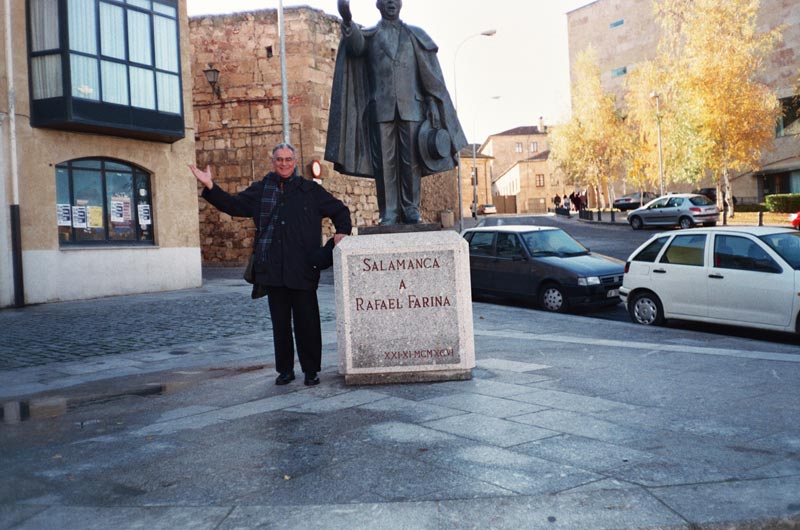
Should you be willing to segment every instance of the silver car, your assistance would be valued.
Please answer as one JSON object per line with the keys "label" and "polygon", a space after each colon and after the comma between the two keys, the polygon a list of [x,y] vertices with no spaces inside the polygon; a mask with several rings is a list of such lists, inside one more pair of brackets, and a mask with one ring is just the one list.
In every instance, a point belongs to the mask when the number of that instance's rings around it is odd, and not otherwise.
{"label": "silver car", "polygon": [[715,226],[719,218],[719,209],[707,196],[697,194],[684,193],[680,194],[672,194],[660,197],[635,210],[631,211],[627,216],[627,220],[635,231],[645,226],[679,226],[684,229],[700,224],[707,226]]}

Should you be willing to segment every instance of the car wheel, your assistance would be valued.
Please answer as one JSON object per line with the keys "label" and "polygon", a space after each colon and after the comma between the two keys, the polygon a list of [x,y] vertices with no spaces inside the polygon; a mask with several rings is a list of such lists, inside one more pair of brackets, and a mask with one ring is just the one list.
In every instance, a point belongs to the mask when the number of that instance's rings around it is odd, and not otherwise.
{"label": "car wheel", "polygon": [[546,284],[541,290],[539,294],[539,304],[542,309],[552,312],[564,312],[567,308],[567,301],[560,286],[553,284]]}
{"label": "car wheel", "polygon": [[681,229],[686,229],[691,228],[695,225],[694,224],[693,220],[689,217],[684,216],[679,219],[679,224]]}
{"label": "car wheel", "polygon": [[635,216],[630,219],[630,224],[633,230],[639,230],[642,228],[643,224],[642,220],[639,216]]}
{"label": "car wheel", "polygon": [[664,318],[663,307],[659,298],[654,293],[647,291],[636,293],[629,303],[629,313],[633,322],[638,324],[659,326],[664,324]]}

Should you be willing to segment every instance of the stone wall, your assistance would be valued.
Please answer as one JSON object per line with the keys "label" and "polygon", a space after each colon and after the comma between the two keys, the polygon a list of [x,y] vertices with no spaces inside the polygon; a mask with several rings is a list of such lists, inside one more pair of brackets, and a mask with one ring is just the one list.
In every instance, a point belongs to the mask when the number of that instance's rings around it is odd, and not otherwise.
{"label": "stone wall", "polygon": [[[193,93],[198,166],[210,165],[217,185],[233,194],[244,189],[271,169],[271,148],[282,141],[282,114],[279,39],[276,10],[262,10],[236,14],[190,18],[191,65],[194,81]],[[306,7],[284,9],[284,17],[291,132],[290,141],[298,149],[298,168],[309,178],[311,161],[318,160],[322,163],[322,185],[350,208],[354,226],[368,226],[378,223],[378,209],[374,182],[370,179],[347,177],[334,172],[332,165],[323,160],[326,138],[335,55],[340,37],[340,20],[321,11]],[[235,266],[246,262],[251,252],[254,227],[250,219],[233,219],[200,200],[201,241],[203,261]],[[424,221],[439,222],[441,209],[456,209],[455,172],[423,178],[421,211]],[[220,71],[219,79],[220,97],[214,95],[202,71],[212,66]],[[326,221],[325,238],[332,233],[332,226]]]}

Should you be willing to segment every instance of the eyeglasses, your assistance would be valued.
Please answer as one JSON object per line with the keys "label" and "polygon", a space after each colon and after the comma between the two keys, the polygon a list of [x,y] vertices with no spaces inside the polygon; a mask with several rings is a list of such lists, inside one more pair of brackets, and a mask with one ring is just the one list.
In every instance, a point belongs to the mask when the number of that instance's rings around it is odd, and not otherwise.
{"label": "eyeglasses", "polygon": [[292,157],[283,158],[281,157],[276,157],[272,159],[274,160],[274,161],[279,163],[286,162],[290,162],[294,161],[294,158]]}

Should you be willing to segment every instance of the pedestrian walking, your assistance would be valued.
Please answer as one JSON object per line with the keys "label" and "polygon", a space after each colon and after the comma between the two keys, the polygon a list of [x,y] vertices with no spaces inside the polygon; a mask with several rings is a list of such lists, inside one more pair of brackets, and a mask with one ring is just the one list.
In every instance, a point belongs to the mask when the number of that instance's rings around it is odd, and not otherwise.
{"label": "pedestrian walking", "polygon": [[569,197],[565,194],[564,193],[562,200],[562,207],[567,210],[567,215],[569,215],[570,206],[570,202]]}
{"label": "pedestrian walking", "polygon": [[349,209],[320,185],[297,174],[296,150],[292,145],[284,143],[276,146],[272,153],[273,170],[243,191],[232,196],[214,183],[209,166],[202,170],[193,165],[188,166],[196,178],[204,186],[202,197],[221,211],[235,217],[251,217],[257,228],[254,244],[253,267],[253,297],[267,296],[273,330],[276,368],[278,374],[275,384],[284,385],[294,380],[294,345],[296,341],[298,357],[306,386],[319,384],[318,372],[321,368],[321,327],[317,294],[320,269],[330,266],[332,245],[320,248],[323,218],[330,218],[335,226],[334,245],[352,231]]}

